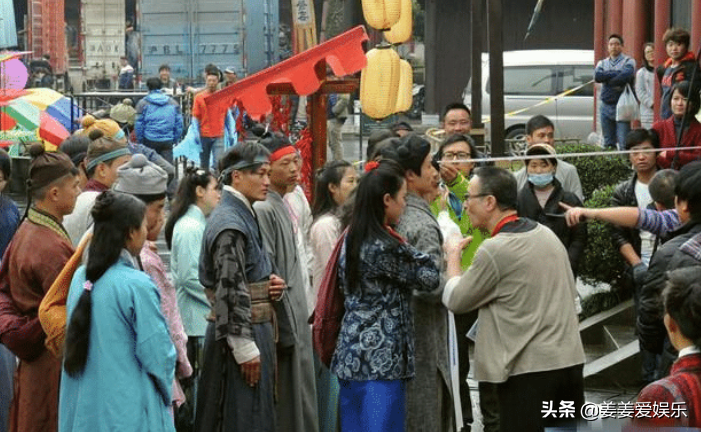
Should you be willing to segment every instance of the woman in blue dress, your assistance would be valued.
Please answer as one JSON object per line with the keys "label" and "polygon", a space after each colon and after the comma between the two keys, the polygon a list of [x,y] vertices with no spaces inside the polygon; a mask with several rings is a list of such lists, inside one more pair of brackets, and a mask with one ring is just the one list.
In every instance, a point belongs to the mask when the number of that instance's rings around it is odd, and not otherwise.
{"label": "woman in blue dress", "polygon": [[94,222],[94,234],[89,248],[87,264],[79,268],[73,278],[67,301],[67,325],[64,361],[59,400],[59,431],[148,431],[153,432],[174,431],[173,419],[169,412],[176,359],[176,355],[160,305],[158,289],[146,274],[137,269],[136,260],[147,236],[145,205],[138,198],[122,193],[107,191],[99,195],[91,212]]}
{"label": "woman in blue dress", "polygon": [[419,252],[404,241],[393,229],[404,210],[407,191],[402,169],[393,161],[383,160],[362,177],[356,192],[353,214],[339,260],[338,281],[345,298],[345,311],[336,348],[331,364],[331,370],[339,379],[340,389],[339,398],[341,430],[364,432],[403,431],[405,414],[405,382],[414,377],[414,333],[413,318],[410,306],[413,291],[433,291],[439,286],[439,273],[430,257]]}

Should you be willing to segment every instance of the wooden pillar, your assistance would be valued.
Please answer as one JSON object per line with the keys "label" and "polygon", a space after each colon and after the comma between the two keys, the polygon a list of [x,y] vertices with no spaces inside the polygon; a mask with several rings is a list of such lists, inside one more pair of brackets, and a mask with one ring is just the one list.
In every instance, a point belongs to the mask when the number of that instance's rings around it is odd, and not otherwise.
{"label": "wooden pillar", "polygon": [[[594,9],[594,15],[595,19],[594,26],[594,62],[595,64],[606,56],[605,43],[606,34],[605,33],[605,0],[595,0]],[[592,130],[596,131],[597,129],[598,116],[596,115],[597,111],[598,97],[594,97],[594,112]],[[596,94],[596,86],[595,88],[595,96]]]}
{"label": "wooden pillar", "polygon": [[691,51],[696,53],[699,49],[699,45],[701,42],[701,0],[691,0],[691,27],[690,32],[691,36],[690,47]]}
{"label": "wooden pillar", "polygon": [[607,29],[605,37],[607,38],[610,34],[615,33],[619,34],[622,32],[623,12],[623,0],[606,0],[607,8],[606,15],[607,25],[606,29]]}
{"label": "wooden pillar", "polygon": [[[426,113],[439,113],[445,105],[454,102],[462,102],[461,97],[470,77],[470,46],[468,41],[470,37],[470,2],[463,0],[426,0],[425,18],[425,87],[426,91],[425,108]],[[480,23],[482,29],[484,24]]]}
{"label": "wooden pillar", "polygon": [[622,35],[625,43],[624,53],[634,58],[636,62],[636,69],[642,66],[643,54],[643,45],[646,41],[646,25],[645,2],[640,0],[623,0],[623,15],[625,18],[623,21]]}
{"label": "wooden pillar", "polygon": [[505,133],[504,105],[503,50],[503,30],[502,7],[502,0],[489,0],[488,6],[489,36],[490,80],[491,154],[493,156],[501,156],[505,155],[506,151],[504,139]]}
{"label": "wooden pillar", "polygon": [[484,0],[472,0],[470,13],[471,17],[471,73],[471,115],[473,136],[478,146],[484,145],[484,125],[482,122],[482,54],[483,47],[482,40],[483,33],[481,23],[484,23]]}
{"label": "wooden pillar", "polygon": [[[326,160],[327,138],[327,96],[320,91],[318,91],[309,96],[310,110],[310,121],[312,137],[312,173],[316,173],[317,169],[323,167]],[[320,81],[326,80],[326,61],[320,61],[315,67],[315,72]]]}
{"label": "wooden pillar", "polygon": [[[654,0],[654,33],[655,55],[655,65],[661,65],[666,60],[667,56],[665,47],[663,41],[663,36],[665,32],[669,27],[671,22],[671,0]],[[655,101],[661,101],[661,91],[658,80],[654,80],[655,84]],[[659,102],[654,105],[654,117],[655,121],[659,120]]]}

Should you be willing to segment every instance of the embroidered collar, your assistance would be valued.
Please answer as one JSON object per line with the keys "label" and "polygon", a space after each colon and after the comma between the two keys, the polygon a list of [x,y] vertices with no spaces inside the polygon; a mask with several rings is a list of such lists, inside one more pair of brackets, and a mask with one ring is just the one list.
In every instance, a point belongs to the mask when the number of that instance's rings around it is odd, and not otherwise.
{"label": "embroidered collar", "polygon": [[67,232],[63,226],[52,216],[33,207],[31,207],[28,212],[27,217],[28,220],[33,223],[48,228],[56,233],[60,236],[65,238],[70,244],[71,240]]}

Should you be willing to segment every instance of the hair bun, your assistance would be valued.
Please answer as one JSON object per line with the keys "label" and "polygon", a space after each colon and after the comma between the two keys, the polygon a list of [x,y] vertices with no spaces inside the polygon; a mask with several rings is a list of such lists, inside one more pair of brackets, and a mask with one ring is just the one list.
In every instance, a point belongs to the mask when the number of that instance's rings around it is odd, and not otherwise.
{"label": "hair bun", "polygon": [[107,220],[111,217],[112,209],[111,207],[115,200],[115,194],[112,190],[108,190],[99,194],[96,198],[93,207],[91,211],[91,215],[95,222]]}
{"label": "hair bun", "polygon": [[91,141],[94,141],[101,138],[105,136],[104,131],[100,130],[102,129],[95,128],[91,130],[90,129],[88,136]]}
{"label": "hair bun", "polygon": [[33,159],[45,153],[45,149],[43,145],[39,143],[35,143],[30,146],[29,150],[29,154]]}

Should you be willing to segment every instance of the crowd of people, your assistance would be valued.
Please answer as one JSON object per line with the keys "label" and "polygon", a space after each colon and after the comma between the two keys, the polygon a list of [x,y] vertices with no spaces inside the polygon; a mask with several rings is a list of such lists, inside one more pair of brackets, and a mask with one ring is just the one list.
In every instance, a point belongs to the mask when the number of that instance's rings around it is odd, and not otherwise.
{"label": "crowd of people", "polygon": [[[623,150],[625,146],[627,133],[631,130],[631,122],[638,120],[643,128],[652,129],[659,135],[661,148],[677,148],[678,129],[686,129],[680,145],[694,148],[701,138],[701,125],[697,119],[699,104],[699,88],[701,88],[701,71],[694,71],[698,60],[690,49],[690,33],[683,28],[670,28],[664,33],[663,40],[668,58],[655,69],[654,64],[654,44],[646,43],[643,47],[643,66],[636,72],[635,59],[623,53],[625,43],[619,34],[611,34],[608,39],[608,57],[598,62],[595,69],[595,82],[602,84],[599,96],[600,108],[600,121],[605,147]],[[701,150],[696,149],[688,151],[664,151],[658,162],[664,168],[673,167],[678,170],[683,164],[701,157]],[[621,98],[628,90],[633,98],[632,102],[639,108],[639,115],[627,116],[625,106],[628,102]],[[659,82],[662,96],[657,101],[655,95],[655,77]],[[654,109],[659,109],[659,119],[654,121]]]}
{"label": "crowd of people", "polygon": [[[471,140],[471,110],[460,102],[448,105],[441,115],[446,137],[434,153],[430,142],[402,122],[370,136],[363,173],[339,157],[316,172],[314,201],[310,204],[300,184],[302,161],[298,148],[283,135],[267,132],[255,142],[226,143],[232,112],[209,112],[203,98],[217,90],[220,76],[209,69],[206,88],[195,96],[193,113],[200,160],[175,179],[172,148],[182,133],[182,114],[162,86],[170,81],[166,73],[148,80],[149,95],[135,106],[134,133],[126,133],[115,120],[84,116],[80,129],[53,153],[32,145],[25,216],[6,195],[0,195],[0,375],[0,430],[21,431],[321,431],[467,431],[475,418],[468,384],[470,339],[474,340],[474,378],[477,382],[484,431],[541,431],[548,427],[575,427],[584,401],[584,352],[578,326],[581,308],[576,279],[587,241],[586,219],[610,222],[612,241],[625,261],[634,287],[635,311],[643,361],[641,402],[684,402],[685,417],[634,419],[633,423],[701,427],[701,163],[698,149],[669,151],[663,124],[626,132],[621,138],[634,174],[615,189],[610,209],[583,208],[584,194],[576,167],[557,156],[554,124],[545,116],[535,116],[527,123],[527,149],[523,168],[514,172],[491,165]],[[329,307],[323,294],[330,288],[342,301],[344,311],[329,361],[323,360],[310,322]],[[698,90],[689,81],[672,79],[662,102],[668,104],[674,137],[677,119],[694,118],[700,106]],[[609,38],[611,65],[628,68],[620,53],[621,37]],[[0,192],[5,188],[10,175],[10,156],[0,150]],[[170,253],[170,275],[155,242],[163,230]],[[541,407],[547,401],[569,414],[545,419]],[[699,146],[692,125],[683,130],[683,146]]]}

